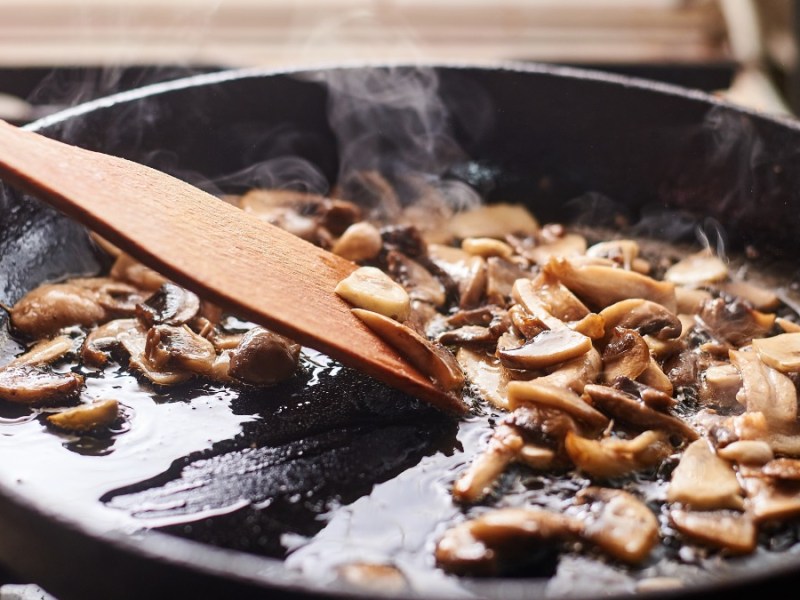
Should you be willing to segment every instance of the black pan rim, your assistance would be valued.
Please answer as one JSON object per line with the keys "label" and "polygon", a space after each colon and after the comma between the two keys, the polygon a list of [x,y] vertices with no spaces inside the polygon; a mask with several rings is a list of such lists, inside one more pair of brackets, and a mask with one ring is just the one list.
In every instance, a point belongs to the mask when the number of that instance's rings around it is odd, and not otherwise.
{"label": "black pan rim", "polygon": [[[139,536],[117,531],[105,531],[87,522],[68,518],[43,503],[33,503],[31,498],[12,486],[0,483],[0,508],[12,507],[35,518],[47,520],[69,535],[90,538],[122,552],[135,555],[146,560],[187,568],[202,574],[246,583],[264,591],[284,592],[334,598],[371,597],[368,592],[333,582],[315,583],[287,572],[282,561],[210,546],[155,531]],[[439,63],[373,63],[355,62],[350,64],[318,65],[284,69],[251,68],[222,70],[155,84],[101,98],[63,110],[27,125],[26,129],[46,133],[49,129],[91,112],[183,89],[213,85],[241,79],[277,76],[296,76],[330,69],[407,68],[419,67],[450,70],[479,70],[502,71],[579,80],[634,89],[655,94],[673,96],[714,107],[718,106],[800,132],[800,123],[788,118],[769,115],[739,106],[707,93],[670,84],[594,70],[540,63],[514,62],[495,64]],[[737,573],[735,579],[715,581],[694,585],[690,588],[646,593],[648,597],[677,599],[734,589],[791,574],[799,569],[797,564],[773,566],[759,573],[749,572]],[[509,584],[508,580],[471,580],[471,590],[502,597],[502,589]],[[588,600],[589,596],[571,596],[576,600]],[[631,593],[608,598],[631,598]],[[413,595],[392,597],[399,599],[420,597]],[[442,600],[447,596],[434,596]]]}

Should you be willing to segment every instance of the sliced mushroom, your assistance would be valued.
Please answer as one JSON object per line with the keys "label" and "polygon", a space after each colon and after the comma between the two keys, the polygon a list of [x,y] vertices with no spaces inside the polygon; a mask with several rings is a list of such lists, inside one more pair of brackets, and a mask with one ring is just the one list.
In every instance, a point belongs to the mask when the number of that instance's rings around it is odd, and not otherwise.
{"label": "sliced mushroom", "polygon": [[529,313],[519,304],[515,304],[509,309],[508,314],[512,324],[516,329],[526,340],[530,340],[549,328],[544,323]]}
{"label": "sliced mushroom", "polygon": [[377,228],[366,222],[359,222],[351,225],[345,230],[332,246],[331,251],[335,254],[356,262],[370,260],[376,257],[380,252],[383,244],[380,232]]}
{"label": "sliced mushroom", "polygon": [[254,327],[245,334],[237,347],[231,351],[229,373],[233,378],[246,383],[256,385],[271,385],[287,379],[294,375],[297,368],[301,349],[300,345],[283,336],[259,327]]}
{"label": "sliced mushroom", "polygon": [[581,536],[597,545],[616,559],[632,564],[639,564],[647,558],[659,540],[659,527],[657,518],[647,506],[632,494],[621,490],[593,487],[579,491],[575,501],[580,505],[586,505],[589,509],[580,516],[584,524]]}
{"label": "sliced mushroom", "polygon": [[607,437],[599,440],[588,439],[574,433],[567,433],[565,440],[565,450],[577,468],[593,477],[604,478],[612,478],[624,476],[633,472],[655,466],[672,453],[673,449],[665,432],[647,431],[631,440]]}
{"label": "sliced mushroom", "polygon": [[768,334],[774,324],[775,316],[759,312],[740,301],[726,302],[721,297],[705,302],[697,317],[700,323],[718,340],[740,347],[751,342],[755,338],[762,337]]}
{"label": "sliced mushroom", "polygon": [[645,405],[659,411],[667,411],[677,406],[677,400],[668,393],[639,381],[635,381],[625,377],[619,377],[613,383],[612,387],[619,389],[641,399]]}
{"label": "sliced mushroom", "polygon": [[605,337],[606,327],[605,322],[599,314],[591,313],[581,319],[567,324],[572,330],[587,336],[593,340],[600,340]]}
{"label": "sliced mushroom", "polygon": [[680,314],[685,314],[692,315],[697,314],[702,310],[704,303],[713,299],[712,294],[706,290],[700,289],[687,288],[682,286],[676,286],[675,290],[677,305],[677,312]]}
{"label": "sliced mushroom", "polygon": [[708,249],[699,252],[686,257],[673,265],[664,273],[664,279],[679,285],[699,287],[706,284],[718,282],[728,278],[728,269],[724,262]]}
{"label": "sliced mushroom", "polygon": [[524,464],[533,469],[540,470],[552,468],[556,461],[556,453],[551,449],[532,444],[525,444],[520,449],[516,458],[520,463]]}
{"label": "sliced mushroom", "polygon": [[394,281],[384,272],[374,267],[360,267],[343,280],[339,282],[335,288],[335,293],[356,307],[386,316],[393,319],[402,320],[408,317],[410,309],[410,299],[408,294],[402,286]]}
{"label": "sliced mushroom", "polygon": [[546,272],[542,272],[530,282],[539,299],[543,301],[552,315],[563,321],[578,321],[588,316],[590,311],[572,292],[559,281]]}
{"label": "sliced mushroom", "polygon": [[604,369],[604,380],[609,383],[620,377],[635,379],[645,372],[650,364],[651,358],[648,346],[641,336],[634,330],[618,328],[614,329],[602,354],[602,358]]}
{"label": "sliced mushroom", "polygon": [[456,358],[465,375],[468,382],[474,386],[480,396],[494,406],[503,410],[509,410],[506,388],[508,381],[507,371],[503,369],[498,359],[483,352],[474,351],[463,347],[457,351]]}
{"label": "sliced mushroom", "polygon": [[439,308],[445,303],[446,291],[442,283],[435,277],[421,264],[397,251],[389,251],[387,255],[388,272],[396,282],[400,283],[407,291],[410,299],[429,303]]}
{"label": "sliced mushroom", "polygon": [[695,430],[681,419],[660,411],[654,410],[632,395],[617,389],[601,385],[589,384],[584,387],[584,393],[590,397],[594,406],[602,410],[621,422],[648,429],[663,429],[669,432],[677,434],[689,440],[695,440],[700,436]]}
{"label": "sliced mushroom", "polygon": [[770,337],[753,339],[752,345],[761,360],[767,365],[784,373],[800,372],[800,333],[785,333]]}
{"label": "sliced mushroom", "polygon": [[791,458],[778,458],[770,461],[762,467],[762,473],[766,476],[774,479],[786,481],[800,481],[800,460]]}
{"label": "sliced mushroom", "polygon": [[316,242],[321,223],[318,214],[325,200],[323,197],[293,190],[275,189],[254,189],[246,193],[239,201],[239,208],[252,215],[310,242]]}
{"label": "sliced mushroom", "polygon": [[[353,313],[364,322],[367,326],[387,343],[396,349],[413,365],[423,373],[430,377],[434,383],[446,392],[458,390],[463,386],[464,376],[453,354],[443,347],[427,340],[411,329],[381,314],[361,309],[353,309]],[[462,399],[454,399],[454,404],[462,406]]]}
{"label": "sliced mushroom", "polygon": [[369,224],[365,221],[362,221],[363,215],[361,209],[355,203],[340,199],[325,198],[315,211],[319,217],[321,225],[334,236],[343,236],[350,227],[361,222]]}
{"label": "sliced mushroom", "polygon": [[495,429],[486,449],[477,456],[455,483],[453,489],[453,497],[462,502],[474,503],[481,500],[488,494],[498,478],[510,463],[515,460],[523,445],[523,440],[513,428],[507,425],[501,425]]}
{"label": "sliced mushroom", "polygon": [[675,339],[681,334],[683,327],[681,320],[673,313],[660,304],[639,298],[633,298],[617,302],[603,309],[599,314],[603,318],[607,332],[613,332],[615,327],[634,330],[642,336],[649,335],[661,340]]}
{"label": "sliced mushroom", "polygon": [[518,279],[528,277],[529,273],[527,269],[517,264],[499,257],[491,257],[486,260],[486,296],[488,302],[501,306],[505,306],[508,302],[511,295],[514,282]]}
{"label": "sliced mushroom", "polygon": [[552,543],[573,538],[583,529],[580,521],[562,513],[536,508],[505,508],[491,511],[449,529],[437,544],[435,555],[437,564],[448,572],[465,575],[496,575],[501,573],[506,561],[516,556],[519,561],[519,550],[528,550],[522,555],[529,559],[536,555],[530,551],[546,541],[551,549]]}
{"label": "sliced mushroom", "polygon": [[730,351],[730,361],[738,370],[742,379],[742,388],[737,396],[738,401],[746,407],[749,412],[762,412],[770,426],[781,427],[791,425],[796,423],[798,411],[796,389],[793,383],[787,376],[763,363],[756,352]]}
{"label": "sliced mushroom", "polygon": [[473,256],[457,248],[441,245],[431,244],[428,248],[429,258],[435,266],[440,269],[457,284],[459,295],[459,306],[463,309],[476,307],[486,291],[487,276],[486,262],[481,256]]}
{"label": "sliced mushroom", "polygon": [[148,330],[146,335],[145,356],[151,366],[160,371],[187,371],[199,374],[209,373],[216,358],[216,350],[210,341],[195,333],[187,325],[175,326],[161,324],[153,327]]}
{"label": "sliced mushroom", "polygon": [[567,325],[564,322],[553,315],[549,306],[541,299],[533,282],[529,279],[519,279],[514,284],[512,290],[512,298],[520,305],[533,317],[537,319],[551,330],[566,329]]}
{"label": "sliced mushroom", "polygon": [[709,366],[702,375],[699,393],[701,401],[705,404],[727,407],[733,407],[737,401],[736,398],[742,386],[742,380],[738,370],[734,365],[727,363]]}
{"label": "sliced mushroom", "polygon": [[756,310],[763,311],[771,311],[777,309],[780,304],[780,300],[777,295],[772,291],[742,280],[730,280],[717,284],[717,288],[729,295],[738,297],[743,299],[750,303]]}
{"label": "sliced mushroom", "polygon": [[20,365],[0,370],[0,399],[16,403],[34,406],[51,405],[68,400],[77,395],[84,383],[83,377],[73,372],[59,373],[50,371],[31,365]]}
{"label": "sliced mushroom", "polygon": [[663,371],[656,361],[651,357],[647,367],[643,373],[639,376],[638,380],[642,383],[658,390],[670,396],[673,394],[673,386],[671,380]]}
{"label": "sliced mushroom", "polygon": [[486,258],[495,257],[508,258],[512,256],[513,250],[509,245],[504,242],[497,239],[485,237],[470,237],[462,240],[461,247],[466,253]]}
{"label": "sliced mushroom", "polygon": [[587,247],[587,242],[585,238],[579,234],[569,233],[565,233],[561,236],[547,240],[532,248],[526,253],[526,257],[540,265],[547,263],[552,257],[566,257],[585,254]]}
{"label": "sliced mushroom", "polygon": [[502,239],[507,235],[512,233],[529,234],[534,234],[539,231],[539,225],[536,220],[524,206],[517,204],[502,204],[485,205],[455,214],[451,219],[448,225],[449,230],[456,238],[461,239],[480,237]]}
{"label": "sliced mushroom", "polygon": [[69,280],[70,284],[85,288],[94,291],[97,295],[96,300],[107,312],[107,318],[119,318],[133,316],[136,309],[136,305],[144,300],[145,296],[141,290],[129,284],[106,277],[94,277],[92,278],[73,278]]}
{"label": "sliced mushroom", "polygon": [[68,283],[45,285],[36,288],[27,294],[13,306],[10,315],[12,326],[23,335],[39,338],[53,335],[63,328],[76,325],[88,326],[103,322],[108,316],[108,311],[99,304],[97,291]]}
{"label": "sliced mushroom", "polygon": [[68,336],[58,336],[54,338],[42,340],[35,344],[23,354],[17,357],[6,366],[11,367],[26,365],[35,366],[41,366],[53,363],[62,358],[72,351],[73,346],[73,342]]}
{"label": "sliced mushroom", "polygon": [[116,319],[94,329],[86,336],[80,350],[80,356],[84,363],[91,366],[101,367],[108,363],[111,351],[120,345],[120,335],[134,329],[140,329],[144,332],[139,323],[136,319]]}
{"label": "sliced mushroom", "polygon": [[639,298],[652,301],[662,305],[669,311],[675,313],[677,307],[673,282],[658,281],[650,277],[634,272],[612,267],[589,265],[579,265],[562,258],[553,258],[544,266],[544,270],[558,279],[591,308],[601,310],[617,302],[632,298]]}
{"label": "sliced mushroom", "polygon": [[673,472],[666,498],[670,502],[678,502],[692,509],[699,510],[732,509],[740,510],[744,509],[743,492],[732,465],[716,455],[706,440],[700,439],[693,442],[684,450],[679,463]]}
{"label": "sliced mushroom", "polygon": [[452,345],[474,347],[480,347],[495,346],[497,337],[490,328],[471,325],[463,327],[445,332],[436,338],[438,342],[446,346]]}
{"label": "sliced mushroom", "polygon": [[109,276],[113,279],[126,281],[134,285],[138,288],[148,291],[155,291],[168,281],[165,277],[153,270],[140,263],[127,254],[122,253],[116,259],[110,271]]}
{"label": "sliced mushroom", "polygon": [[579,357],[555,366],[550,373],[536,379],[537,382],[571,390],[578,394],[582,394],[586,384],[595,382],[600,374],[602,363],[600,354],[592,347],[588,352]]}
{"label": "sliced mushroom", "polygon": [[726,460],[747,465],[763,465],[773,460],[774,456],[773,450],[767,442],[758,440],[737,440],[721,448],[717,448],[717,455]]}
{"label": "sliced mushroom", "polygon": [[507,385],[509,406],[513,409],[531,403],[537,405],[560,410],[594,428],[604,428],[609,422],[607,417],[582,400],[576,393],[568,389],[561,388],[534,380],[535,381],[512,381]]}
{"label": "sliced mushroom", "polygon": [[47,417],[47,423],[61,430],[76,433],[85,433],[90,431],[109,427],[119,417],[119,405],[117,401],[112,399],[106,399],[66,409]]}
{"label": "sliced mushroom", "polygon": [[800,324],[781,317],[776,317],[775,322],[785,333],[796,333],[800,332]]}
{"label": "sliced mushroom", "polygon": [[744,477],[745,486],[747,491],[747,505],[748,513],[752,515],[756,523],[783,521],[800,517],[800,484],[796,483],[781,482],[759,476]]}
{"label": "sliced mushroom", "polygon": [[192,373],[185,371],[177,371],[161,370],[152,365],[148,359],[145,351],[147,344],[146,331],[139,327],[134,327],[119,334],[117,338],[129,357],[129,366],[156,385],[167,386],[175,385],[187,381],[192,377]]}
{"label": "sliced mushroom", "polygon": [[136,306],[136,315],[147,328],[159,324],[177,326],[189,322],[197,316],[200,310],[200,301],[197,295],[175,284],[166,282],[159,289],[143,302]]}
{"label": "sliced mushroom", "polygon": [[586,255],[591,257],[602,258],[606,258],[614,261],[627,270],[631,270],[634,261],[638,258],[640,250],[639,245],[636,241],[627,239],[618,239],[597,243],[593,245],[586,250]]}
{"label": "sliced mushroom", "polygon": [[757,529],[750,515],[729,510],[699,511],[690,511],[678,509],[672,509],[669,513],[670,518],[675,527],[681,532],[699,542],[723,549],[735,554],[749,554],[755,549],[757,541]]}
{"label": "sliced mushroom", "polygon": [[505,349],[498,349],[497,355],[505,367],[518,369],[543,369],[581,356],[592,348],[591,339],[586,336],[568,329],[560,329],[558,330],[544,330],[529,341],[517,348]]}

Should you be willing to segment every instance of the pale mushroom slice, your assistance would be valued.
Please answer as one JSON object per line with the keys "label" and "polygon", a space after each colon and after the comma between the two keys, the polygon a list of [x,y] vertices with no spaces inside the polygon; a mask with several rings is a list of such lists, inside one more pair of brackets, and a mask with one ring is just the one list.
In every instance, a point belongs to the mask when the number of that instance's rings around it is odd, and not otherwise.
{"label": "pale mushroom slice", "polygon": [[456,481],[453,487],[453,495],[456,500],[468,503],[473,503],[481,500],[488,494],[498,478],[505,470],[508,465],[515,460],[523,445],[523,439],[512,427],[502,424],[495,429],[486,449],[479,454],[466,470]]}
{"label": "pale mushroom slice", "polygon": [[708,248],[697,253],[687,256],[670,267],[664,274],[664,279],[679,285],[698,287],[708,284],[722,281],[728,277],[728,269],[725,263]]}
{"label": "pale mushroom slice", "polygon": [[382,238],[378,229],[370,223],[364,221],[351,224],[334,243],[330,250],[335,254],[352,261],[357,262],[371,260],[378,256],[383,246]]}
{"label": "pale mushroom slice", "polygon": [[690,444],[684,451],[678,465],[673,472],[667,493],[667,502],[678,502],[694,510],[734,509],[739,511],[744,509],[743,491],[731,464],[716,455],[706,439],[698,439]]}
{"label": "pale mushroom slice", "polygon": [[555,543],[575,538],[583,527],[581,521],[565,514],[538,508],[503,508],[488,512],[474,519],[463,522],[447,530],[437,544],[435,554],[436,564],[450,573],[466,575],[497,575],[501,573],[506,560],[520,557],[520,549],[529,547],[525,555],[529,560],[532,555],[531,550],[544,543],[551,547]]}
{"label": "pale mushroom slice", "polygon": [[738,369],[729,363],[711,365],[701,374],[699,392],[700,400],[705,404],[728,407],[733,407],[737,402],[736,398],[742,386],[742,379]]}
{"label": "pale mushroom slice", "polygon": [[534,285],[532,280],[526,278],[515,281],[512,290],[512,298],[528,312],[533,317],[538,320],[551,330],[567,329],[567,325],[563,321],[552,314],[549,306],[543,301]]}
{"label": "pale mushroom slice", "polygon": [[672,312],[668,310],[661,304],[640,298],[632,298],[617,302],[603,309],[599,314],[603,318],[607,332],[613,332],[615,327],[634,330],[642,336],[649,335],[660,340],[667,340],[679,337],[683,329],[683,325],[680,319]]}
{"label": "pale mushroom slice", "polygon": [[[381,314],[361,309],[352,309],[353,313],[360,319],[375,333],[388,344],[396,349],[413,365],[432,380],[439,387],[446,392],[453,392],[460,389],[464,382],[464,375],[453,354],[445,348],[426,339],[411,329]],[[464,401],[458,399],[459,405]]]}
{"label": "pale mushroom slice", "polygon": [[717,449],[717,455],[724,459],[738,464],[751,465],[765,465],[774,459],[774,453],[771,447],[767,442],[759,440],[737,440],[721,448]]}
{"label": "pale mushroom slice", "polygon": [[677,306],[673,282],[658,281],[648,276],[618,268],[592,265],[578,265],[565,258],[553,258],[543,267],[544,271],[554,276],[591,308],[601,310],[619,301],[632,298],[640,298],[652,301],[662,305],[671,312],[676,312]]}
{"label": "pale mushroom slice", "polygon": [[796,424],[798,411],[796,389],[793,382],[785,375],[779,371],[763,363],[756,352],[730,351],[730,361],[738,370],[742,379],[742,388],[736,398],[746,407],[749,412],[761,412],[770,426],[779,427],[790,426]]}
{"label": "pale mushroom slice", "polygon": [[543,243],[538,244],[526,252],[526,256],[537,264],[542,265],[546,263],[553,257],[567,257],[585,255],[587,248],[587,242],[585,238],[578,234],[565,232],[560,236],[555,236],[542,240]]}
{"label": "pale mushroom slice", "polygon": [[154,384],[162,386],[170,386],[185,382],[192,377],[192,373],[185,371],[179,371],[161,370],[152,365],[148,359],[145,351],[147,343],[146,332],[139,327],[134,327],[119,334],[117,338],[128,355],[129,366]]}
{"label": "pale mushroom slice", "polygon": [[512,248],[506,243],[498,239],[485,237],[470,237],[462,240],[461,247],[466,253],[473,255],[480,256],[487,259],[491,257],[510,258],[514,252]]}
{"label": "pale mushroom slice", "polygon": [[139,329],[144,332],[139,323],[136,319],[116,319],[93,329],[85,338],[80,350],[80,355],[83,362],[90,366],[101,367],[107,364],[110,358],[110,352],[120,345],[120,335],[134,329]]}
{"label": "pale mushroom slice", "polygon": [[775,323],[786,333],[796,333],[800,332],[800,324],[781,317],[776,317]]}
{"label": "pale mushroom slice", "polygon": [[116,259],[109,273],[111,278],[128,282],[143,290],[150,291],[155,291],[168,281],[164,276],[137,261],[127,254],[122,252]]}
{"label": "pale mushroom slice", "polygon": [[670,509],[669,514],[670,519],[677,530],[695,540],[708,545],[725,550],[734,554],[749,554],[755,550],[757,542],[757,528],[750,514],[728,510],[694,511],[679,509]]}
{"label": "pale mushroom slice", "polygon": [[541,272],[530,282],[536,294],[548,308],[551,314],[562,321],[578,321],[588,316],[590,311],[572,292],[553,276],[545,272]]}
{"label": "pale mushroom slice", "polygon": [[619,239],[600,242],[593,245],[586,250],[586,255],[591,257],[600,258],[606,258],[614,261],[627,270],[631,270],[635,260],[639,257],[640,249],[639,245],[636,241],[628,239]]}
{"label": "pale mushroom slice", "polygon": [[755,309],[761,311],[772,311],[777,309],[780,304],[780,300],[777,294],[773,291],[743,280],[737,279],[717,283],[717,288],[728,295],[736,296],[745,300],[752,304]]}
{"label": "pale mushroom slice", "polygon": [[573,391],[533,380],[534,381],[512,381],[507,385],[509,406],[512,410],[530,403],[544,407],[560,410],[592,427],[601,429],[608,425],[609,419],[603,414],[585,402]]}
{"label": "pale mushroom slice", "polygon": [[481,397],[497,408],[504,410],[509,410],[506,388],[508,381],[508,374],[496,357],[488,355],[484,352],[476,351],[462,347],[456,354],[456,359],[464,373],[468,382],[474,386]]}
{"label": "pale mushroom slice", "polygon": [[565,451],[577,468],[593,477],[609,479],[622,476],[658,465],[674,451],[665,432],[655,431],[647,431],[630,440],[608,437],[598,440],[589,439],[572,432],[568,432],[565,439]]}
{"label": "pale mushroom slice", "polygon": [[[229,352],[229,375],[239,381],[255,385],[271,385],[285,380],[293,376],[297,369],[301,350],[301,346],[290,339],[260,327],[255,327],[245,333],[238,345]],[[212,365],[212,371],[220,368],[219,358]]]}
{"label": "pale mushroom slice", "polygon": [[210,341],[195,333],[187,325],[173,326],[163,324],[154,326],[147,331],[145,346],[145,356],[150,365],[161,371],[187,371],[199,374],[205,374],[210,371],[216,357],[216,350]]}
{"label": "pale mushroom slice", "polygon": [[387,564],[358,562],[342,565],[337,568],[337,576],[348,584],[366,592],[370,592],[379,596],[398,595],[408,590],[409,585],[407,579],[397,567]]}
{"label": "pale mushroom slice", "polygon": [[742,414],[730,418],[730,422],[735,433],[739,439],[746,440],[763,441],[768,444],[775,454],[796,457],[800,456],[800,425],[794,423],[788,424],[770,423],[761,411],[748,411]]}
{"label": "pale mushroom slice", "polygon": [[556,453],[551,449],[534,444],[526,443],[519,451],[516,458],[518,462],[524,464],[533,469],[542,470],[552,468],[556,462]]}
{"label": "pale mushroom slice", "polygon": [[113,399],[106,399],[92,402],[63,410],[47,417],[47,422],[58,429],[73,433],[84,433],[109,427],[119,418],[119,403]]}
{"label": "pale mushroom slice", "polygon": [[36,406],[51,405],[68,400],[76,396],[83,386],[84,378],[80,375],[72,372],[58,373],[50,371],[31,365],[21,365],[0,369],[0,399],[15,403]]}
{"label": "pale mushroom slice", "polygon": [[657,390],[658,390],[669,396],[673,395],[673,385],[669,377],[665,374],[660,366],[651,356],[648,365],[644,372],[639,376],[638,381]]}
{"label": "pale mushroom slice", "polygon": [[767,365],[784,373],[800,372],[800,333],[783,333],[772,337],[758,338],[752,340],[752,345],[761,360]]}
{"label": "pale mushroom slice", "polygon": [[66,336],[58,336],[53,338],[42,340],[36,343],[23,354],[17,357],[9,363],[6,367],[12,367],[25,365],[36,366],[41,366],[53,363],[61,359],[71,352],[73,348],[73,340]]}
{"label": "pale mushroom slice", "polygon": [[474,238],[478,237],[502,239],[507,235],[515,233],[532,235],[540,230],[538,222],[524,206],[517,204],[498,203],[500,204],[485,205],[469,210],[457,213],[451,218],[448,227],[453,236],[459,239]]}
{"label": "pale mushroom slice", "polygon": [[698,314],[701,310],[706,302],[712,300],[713,296],[709,291],[702,289],[697,289],[680,286],[676,286],[675,290],[677,305],[677,312],[680,314],[686,314],[691,315]]}
{"label": "pale mushroom slice", "polygon": [[592,348],[592,340],[588,337],[569,329],[561,329],[557,330],[544,330],[520,347],[507,349],[498,349],[497,355],[505,367],[517,369],[530,369],[534,370],[546,368],[581,356]]}
{"label": "pale mushroom slice", "polygon": [[36,338],[54,335],[63,328],[76,325],[81,326],[91,326],[102,322],[108,318],[108,312],[98,301],[98,293],[91,289],[67,283],[41,285],[22,297],[11,309],[10,317],[13,328],[24,335]]}
{"label": "pale mushroom slice", "polygon": [[744,476],[744,483],[747,493],[747,512],[752,515],[756,523],[779,522],[797,518],[800,514],[800,484],[796,482],[782,482],[760,476]]}
{"label": "pale mushroom slice", "polygon": [[695,440],[700,436],[692,427],[679,418],[652,408],[634,396],[621,390],[601,385],[587,384],[583,392],[591,398],[593,405],[621,422],[647,429],[662,429],[681,436],[689,440]]}
{"label": "pale mushroom slice", "polygon": [[589,487],[576,494],[576,504],[587,506],[587,510],[579,516],[584,525],[580,536],[595,544],[615,558],[629,564],[639,564],[645,560],[659,541],[659,526],[657,518],[647,506],[633,494],[621,490],[595,487]]}
{"label": "pale mushroom slice", "polygon": [[536,382],[550,385],[555,387],[569,389],[578,394],[582,394],[586,385],[596,381],[601,371],[602,361],[600,354],[593,346],[586,353],[579,357],[557,365],[546,375],[536,378]]}
{"label": "pale mushroom slice", "polygon": [[336,285],[334,292],[357,308],[364,309],[401,321],[408,317],[410,309],[410,299],[408,294],[402,286],[391,279],[386,273],[374,267],[360,267]]}
{"label": "pale mushroom slice", "polygon": [[181,325],[190,321],[199,314],[201,303],[197,295],[168,281],[143,302],[136,306],[136,315],[146,327],[150,327],[161,324],[175,326]]}
{"label": "pale mushroom slice", "polygon": [[783,457],[774,459],[763,465],[761,472],[764,476],[783,481],[800,481],[800,459]]}

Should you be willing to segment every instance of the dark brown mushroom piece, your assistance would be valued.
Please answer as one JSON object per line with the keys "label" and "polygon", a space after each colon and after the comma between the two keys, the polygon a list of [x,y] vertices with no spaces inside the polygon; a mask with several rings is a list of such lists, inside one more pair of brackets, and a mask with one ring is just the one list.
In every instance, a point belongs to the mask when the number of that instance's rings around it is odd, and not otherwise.
{"label": "dark brown mushroom piece", "polygon": [[474,348],[487,347],[491,347],[495,345],[499,335],[495,335],[490,328],[472,325],[468,325],[456,329],[445,332],[438,336],[437,341],[441,344],[447,346],[454,345]]}
{"label": "dark brown mushroom piece", "polygon": [[170,370],[187,371],[198,374],[205,374],[211,371],[212,366],[216,358],[216,349],[210,341],[195,333],[187,325],[175,326],[161,324],[148,329],[146,336],[145,356],[151,365],[158,370]]}
{"label": "dark brown mushroom piece", "polygon": [[677,405],[677,400],[672,396],[660,390],[640,382],[624,377],[619,377],[612,382],[612,387],[619,389],[632,395],[640,398],[648,407],[661,411],[667,411],[673,408]]}
{"label": "dark brown mushroom piece", "polygon": [[181,325],[190,321],[196,317],[200,310],[200,301],[197,295],[179,286],[169,282],[164,284],[153,294],[143,302],[136,306],[136,315],[146,327],[150,327],[161,324],[175,326]]}
{"label": "dark brown mushroom piece", "polygon": [[14,305],[10,313],[11,323],[15,330],[26,336],[37,338],[54,335],[63,328],[71,326],[91,326],[102,322],[108,318],[108,312],[98,301],[97,291],[68,283],[41,285],[28,293]]}
{"label": "dark brown mushroom piece", "polygon": [[575,433],[585,430],[585,426],[581,425],[568,413],[558,408],[552,408],[545,405],[529,404],[518,406],[502,421],[514,427],[522,436],[526,445],[521,449],[519,459],[524,462],[522,455],[526,446],[550,449],[553,453],[547,465],[552,468],[558,468],[568,466],[563,449],[566,436],[570,433]]}
{"label": "dark brown mushroom piece", "polygon": [[459,308],[464,309],[475,308],[483,298],[486,290],[487,276],[486,260],[479,256],[473,256],[460,249],[443,245],[431,244],[428,248],[429,258],[436,267],[442,271],[457,285],[459,297]]}
{"label": "dark brown mushroom piece", "polygon": [[293,376],[298,365],[301,346],[288,338],[259,327],[255,327],[246,333],[237,347],[231,351],[229,372],[231,376],[243,382],[254,385],[271,385],[285,380]]}
{"label": "dark brown mushroom piece", "polygon": [[362,211],[357,205],[349,201],[338,199],[333,199],[325,198],[317,208],[316,212],[319,216],[320,220],[322,226],[335,236],[341,236],[350,228],[359,223],[369,224],[362,220]]}
{"label": "dark brown mushroom piece", "polygon": [[728,302],[722,298],[716,298],[704,303],[697,317],[705,329],[717,340],[739,347],[748,344],[755,338],[766,336],[774,325],[775,315],[763,313],[757,311],[744,302],[738,299]]}
{"label": "dark brown mushroom piece", "polygon": [[159,369],[150,362],[146,353],[147,341],[147,333],[137,320],[137,325],[126,331],[122,331],[117,337],[120,344],[128,356],[128,364],[131,369],[139,373],[152,383],[161,386],[170,386],[182,383],[190,379],[194,374],[184,370],[175,370]]}
{"label": "dark brown mushroom piece", "polygon": [[486,259],[486,272],[487,276],[486,289],[486,295],[488,302],[501,306],[506,306],[510,299],[514,282],[519,279],[530,276],[530,271],[516,263],[506,259],[494,256]]}
{"label": "dark brown mushroom piece", "polygon": [[397,251],[389,251],[386,256],[388,272],[394,280],[404,287],[412,301],[417,300],[431,304],[439,308],[445,303],[446,291],[442,283],[435,277],[421,264]]}
{"label": "dark brown mushroom piece", "polygon": [[672,312],[668,310],[661,304],[639,298],[633,298],[617,302],[603,309],[599,314],[604,320],[608,332],[617,327],[634,330],[643,336],[650,335],[660,340],[676,339],[682,332],[682,324],[679,318]]}
{"label": "dark brown mushroom piece", "polygon": [[529,404],[559,410],[584,423],[594,428],[601,429],[608,425],[609,419],[601,412],[591,406],[573,391],[533,380],[534,381],[513,381],[508,384],[508,394],[509,406],[513,409]]}
{"label": "dark brown mushroom piece", "polygon": [[83,386],[84,378],[80,375],[72,372],[60,373],[55,372],[31,365],[20,365],[0,370],[0,399],[19,404],[34,406],[44,406],[67,402],[76,396]]}

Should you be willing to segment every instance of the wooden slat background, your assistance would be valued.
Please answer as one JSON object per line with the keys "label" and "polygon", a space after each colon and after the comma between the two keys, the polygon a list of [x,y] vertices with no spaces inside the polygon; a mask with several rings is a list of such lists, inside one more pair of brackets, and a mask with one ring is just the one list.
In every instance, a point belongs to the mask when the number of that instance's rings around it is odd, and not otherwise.
{"label": "wooden slat background", "polygon": [[79,0],[71,2],[55,0],[0,0],[0,66],[161,64],[284,65],[357,60],[436,60],[482,62],[519,59],[567,62],[677,62],[710,61],[726,57],[724,26],[715,0],[615,0],[603,2],[588,0],[208,0]]}

